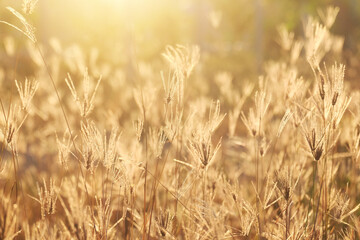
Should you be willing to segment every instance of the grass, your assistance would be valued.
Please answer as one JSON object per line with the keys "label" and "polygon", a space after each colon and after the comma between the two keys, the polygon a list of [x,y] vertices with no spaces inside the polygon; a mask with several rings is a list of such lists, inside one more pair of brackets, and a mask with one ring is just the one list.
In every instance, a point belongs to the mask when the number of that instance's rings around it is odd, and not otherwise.
{"label": "grass", "polygon": [[[91,68],[82,68],[84,59],[75,59],[82,64],[75,65],[73,59],[55,52],[43,51],[44,47],[37,39],[33,27],[21,13],[9,7],[9,11],[22,23],[21,27],[6,21],[1,22],[24,34],[30,43],[31,51],[37,53],[42,63],[34,72],[35,79],[12,80],[12,88],[0,96],[2,117],[0,121],[1,130],[0,187],[0,239],[287,239],[360,239],[358,183],[360,142],[360,93],[347,82],[345,65],[333,60],[342,55],[338,37],[330,32],[339,9],[332,6],[319,12],[320,20],[309,16],[304,27],[304,38],[298,38],[284,27],[279,28],[279,51],[284,51],[284,58],[268,62],[256,83],[247,83],[238,89],[230,72],[218,73],[214,85],[201,81],[202,72],[196,68],[201,60],[201,49],[197,46],[166,46],[163,55],[163,70],[157,74],[138,64],[131,84],[115,73],[123,70],[110,65],[111,72],[100,76]],[[31,14],[36,2],[24,1],[24,13]],[[206,90],[210,87],[218,89],[219,94],[214,100]],[[62,66],[72,66],[71,71],[65,72]]]}

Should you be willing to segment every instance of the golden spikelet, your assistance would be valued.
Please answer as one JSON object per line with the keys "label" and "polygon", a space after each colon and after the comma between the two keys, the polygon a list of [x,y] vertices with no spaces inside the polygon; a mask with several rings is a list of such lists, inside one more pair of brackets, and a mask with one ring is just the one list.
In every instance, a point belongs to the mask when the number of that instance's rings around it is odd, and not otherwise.
{"label": "golden spikelet", "polygon": [[90,114],[94,107],[94,103],[96,94],[101,81],[102,77],[99,78],[96,84],[92,93],[91,95],[90,90],[90,77],[89,77],[87,68],[86,68],[84,73],[83,84],[83,90],[82,88],[83,96],[81,97],[79,96],[74,84],[74,83],[69,73],[68,76],[65,80],[72,94],[75,101],[78,106],[81,116],[85,118]]}
{"label": "golden spikelet", "polygon": [[28,22],[23,15],[11,7],[7,7],[7,10],[11,12],[22,24],[24,28],[25,29],[22,29],[13,24],[10,23],[5,21],[0,21],[0,23],[4,23],[4,24],[8,25],[13,28],[24,34],[29,39],[34,43],[38,42],[37,41],[35,34],[35,28],[29,23]]}
{"label": "golden spikelet", "polygon": [[34,96],[36,91],[37,91],[39,84],[37,80],[29,81],[26,77],[24,85],[16,80],[15,79],[15,83],[21,100],[23,110],[28,111],[31,101]]}
{"label": "golden spikelet", "polygon": [[38,2],[38,0],[23,0],[22,7],[23,12],[28,15],[33,13],[34,9],[35,9]]}
{"label": "golden spikelet", "polygon": [[39,186],[39,184],[37,184],[38,198],[31,197],[39,203],[40,203],[41,209],[41,217],[44,219],[47,215],[51,215],[55,214],[56,210],[56,204],[58,196],[58,189],[55,185],[55,180],[52,178],[50,178],[49,182],[49,186],[48,188],[45,179],[43,179],[43,186]]}

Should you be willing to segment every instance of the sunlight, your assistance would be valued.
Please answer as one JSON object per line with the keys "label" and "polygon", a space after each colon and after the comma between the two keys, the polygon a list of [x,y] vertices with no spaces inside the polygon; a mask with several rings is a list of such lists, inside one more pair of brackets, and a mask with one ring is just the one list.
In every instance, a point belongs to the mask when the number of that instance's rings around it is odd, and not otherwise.
{"label": "sunlight", "polygon": [[339,6],[328,5],[329,0],[288,1],[247,0],[2,0],[0,7],[0,239],[14,240],[55,239],[101,240],[204,239],[340,239],[351,240],[360,238],[359,164],[360,154],[360,10],[346,0]]}

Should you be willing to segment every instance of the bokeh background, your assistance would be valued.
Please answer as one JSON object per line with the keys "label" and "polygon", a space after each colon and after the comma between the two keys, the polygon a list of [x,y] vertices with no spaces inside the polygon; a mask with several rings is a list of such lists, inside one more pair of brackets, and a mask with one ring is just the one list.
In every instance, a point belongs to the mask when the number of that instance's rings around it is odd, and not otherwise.
{"label": "bokeh background", "polygon": [[[170,0],[61,0],[40,0],[34,13],[28,19],[37,29],[37,36],[42,45],[60,44],[64,49],[75,45],[87,56],[96,55],[98,62],[109,62],[111,66],[126,69],[127,78],[132,79],[138,62],[144,62],[151,65],[155,69],[160,68],[162,59],[161,54],[167,45],[181,44],[186,45],[196,44],[200,46],[202,73],[210,82],[219,71],[230,71],[235,79],[254,79],[262,72],[264,62],[270,59],[277,59],[281,53],[277,41],[277,29],[280,24],[284,24],[288,30],[294,31],[296,36],[301,37],[303,33],[303,20],[309,15],[316,16],[318,9],[324,8],[329,5],[334,5],[341,8],[336,22],[332,29],[333,33],[345,37],[343,62],[347,64],[349,80],[356,79],[359,64],[357,58],[359,48],[360,28],[360,2],[356,0],[313,0],[291,1],[267,0],[184,0],[180,1]],[[25,38],[19,33],[5,25],[0,25],[0,32],[3,41],[5,36],[13,36],[16,52],[17,64],[22,66],[15,74],[32,74],[31,64],[24,44]],[[11,6],[20,10],[22,1],[7,0],[0,3],[0,13],[2,19],[17,21],[4,7]],[[1,68],[14,67],[13,61],[5,53],[4,44],[0,44]]]}

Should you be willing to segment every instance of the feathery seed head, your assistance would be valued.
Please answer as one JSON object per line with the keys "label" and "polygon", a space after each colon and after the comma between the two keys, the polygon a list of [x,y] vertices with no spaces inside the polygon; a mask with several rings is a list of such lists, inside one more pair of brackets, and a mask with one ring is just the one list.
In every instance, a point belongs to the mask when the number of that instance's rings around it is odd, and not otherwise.
{"label": "feathery seed head", "polygon": [[170,64],[170,66],[174,69],[176,74],[181,78],[185,78],[185,79],[189,77],[193,69],[198,62],[200,58],[200,50],[198,46],[185,47],[185,46],[180,45],[176,45],[176,47],[168,46],[166,47],[166,51],[163,55],[165,58]]}
{"label": "feathery seed head", "polygon": [[16,80],[15,81],[16,86],[21,100],[23,110],[28,111],[28,109],[30,105],[31,100],[35,94],[35,93],[38,88],[39,83],[36,80],[32,81],[28,81],[28,79],[26,77],[24,85]]}
{"label": "feathery seed head", "polygon": [[[30,24],[28,22],[23,15],[11,7],[6,7],[6,9],[12,13],[23,25],[24,29],[22,29],[12,24],[5,21],[0,21],[0,22],[8,25],[12,27],[22,33],[27,37],[34,43],[38,42],[37,41],[35,34],[35,28]],[[32,1],[34,0],[29,0]]]}
{"label": "feathery seed head", "polygon": [[168,209],[165,211],[160,208],[160,210],[158,214],[155,218],[159,232],[162,237],[165,237],[167,233],[172,231],[172,223],[175,216],[173,214],[172,215]]}
{"label": "feathery seed head", "polygon": [[328,29],[330,29],[334,23],[338,14],[340,9],[339,7],[329,6],[328,6],[325,11],[321,9],[318,9],[318,13],[322,21]]}
{"label": "feathery seed head", "polygon": [[55,133],[58,150],[58,157],[60,164],[66,169],[64,170],[68,170],[68,165],[69,155],[71,152],[71,135],[67,132],[66,132],[63,137],[62,140],[59,139],[57,134]]}
{"label": "feathery seed head", "polygon": [[66,83],[67,84],[80,111],[81,116],[85,118],[90,114],[94,107],[94,102],[97,91],[99,86],[102,79],[102,77],[99,78],[94,88],[93,92],[90,97],[90,79],[87,68],[86,68],[84,73],[83,84],[83,97],[81,98],[79,97],[78,92],[77,92],[73,81],[70,75],[71,74],[68,74],[68,78],[65,79]]}
{"label": "feathery seed head", "polygon": [[36,200],[40,203],[41,207],[41,215],[43,219],[47,215],[51,215],[55,213],[56,209],[56,203],[58,196],[58,190],[55,186],[55,182],[54,179],[50,178],[49,184],[49,188],[47,187],[45,179],[43,179],[43,187],[40,187],[37,183],[37,187],[39,198],[40,199],[34,199]]}
{"label": "feathery seed head", "polygon": [[23,0],[22,7],[24,9],[22,9],[25,14],[32,14],[38,2],[38,0]]}
{"label": "feathery seed head", "polygon": [[247,118],[243,112],[241,112],[241,118],[246,127],[251,135],[254,137],[259,135],[261,130],[261,126],[266,112],[269,106],[271,97],[267,97],[265,91],[260,91],[262,92],[256,92],[255,95],[255,110],[254,108],[250,108],[249,113]]}
{"label": "feathery seed head", "polygon": [[134,127],[137,139],[140,143],[141,139],[143,132],[144,122],[140,117],[138,120],[133,122]]}
{"label": "feathery seed head", "polygon": [[287,51],[290,50],[294,40],[294,33],[287,30],[285,25],[282,25],[277,28],[279,35],[279,39],[278,41],[280,45],[283,49]]}
{"label": "feathery seed head", "polygon": [[11,145],[14,141],[14,139],[16,139],[19,126],[18,125],[18,120],[20,113],[20,107],[19,107],[16,105],[11,105],[9,115],[8,115],[4,130],[6,142]]}
{"label": "feathery seed head", "polygon": [[320,73],[320,78],[319,89],[319,93],[322,100],[326,99],[325,98],[325,80],[323,75],[321,74]]}

